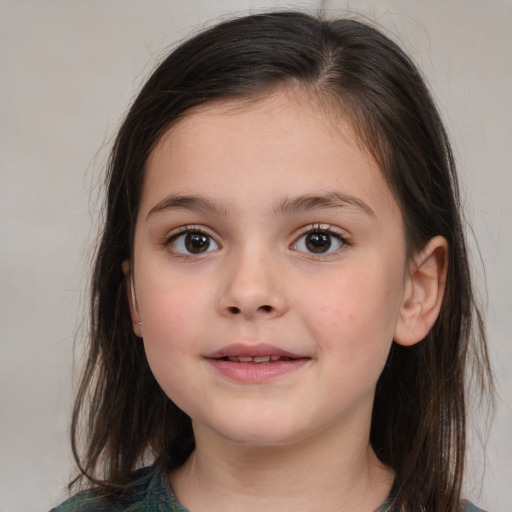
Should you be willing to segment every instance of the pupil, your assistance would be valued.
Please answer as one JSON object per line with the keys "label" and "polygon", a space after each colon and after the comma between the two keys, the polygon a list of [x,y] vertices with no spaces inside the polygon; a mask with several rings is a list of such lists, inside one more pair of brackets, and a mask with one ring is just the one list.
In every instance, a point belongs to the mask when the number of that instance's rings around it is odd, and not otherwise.
{"label": "pupil", "polygon": [[188,251],[192,253],[200,253],[206,251],[210,245],[208,237],[200,233],[190,233],[186,235],[185,241],[185,245]]}
{"label": "pupil", "polygon": [[326,252],[331,246],[331,240],[329,235],[324,233],[319,232],[315,232],[307,235],[306,240],[306,245],[308,249],[312,252],[317,253]]}

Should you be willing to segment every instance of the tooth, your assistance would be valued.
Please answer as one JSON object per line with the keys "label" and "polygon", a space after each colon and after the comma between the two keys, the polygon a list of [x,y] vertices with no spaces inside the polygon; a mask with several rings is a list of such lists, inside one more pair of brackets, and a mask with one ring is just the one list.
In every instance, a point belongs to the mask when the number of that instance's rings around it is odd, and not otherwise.
{"label": "tooth", "polygon": [[250,362],[254,359],[250,356],[239,356],[238,359],[241,362]]}
{"label": "tooth", "polygon": [[270,356],[270,358],[272,361],[276,361],[282,358],[280,357],[282,356],[274,355],[272,356]]}
{"label": "tooth", "polygon": [[270,356],[257,356],[252,358],[254,362],[259,363],[265,362],[269,362],[270,360]]}
{"label": "tooth", "polygon": [[239,358],[238,357],[230,356],[229,355],[228,360],[231,362],[239,362]]}

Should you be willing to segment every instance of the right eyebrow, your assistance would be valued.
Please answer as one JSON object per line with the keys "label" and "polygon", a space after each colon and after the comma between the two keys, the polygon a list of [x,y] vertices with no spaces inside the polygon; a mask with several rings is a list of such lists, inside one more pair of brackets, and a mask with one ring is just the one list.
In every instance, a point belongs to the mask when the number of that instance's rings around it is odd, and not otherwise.
{"label": "right eyebrow", "polygon": [[208,212],[226,216],[228,210],[225,206],[206,197],[199,195],[171,195],[162,200],[149,211],[146,218],[147,219],[154,215],[165,211],[176,210],[183,210],[181,209],[196,211]]}

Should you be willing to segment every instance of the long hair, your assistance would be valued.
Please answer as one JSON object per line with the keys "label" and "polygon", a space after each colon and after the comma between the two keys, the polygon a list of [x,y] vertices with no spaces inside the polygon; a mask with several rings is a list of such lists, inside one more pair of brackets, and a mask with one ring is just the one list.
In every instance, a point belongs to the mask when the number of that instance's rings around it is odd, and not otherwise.
{"label": "long hair", "polygon": [[[378,382],[371,425],[371,445],[382,462],[391,466],[396,474],[392,510],[456,511],[459,505],[465,453],[466,379],[468,354],[475,352],[482,386],[491,381],[482,320],[472,289],[454,161],[448,138],[437,110],[418,70],[396,44],[370,25],[352,20],[323,20],[302,13],[282,12],[242,17],[220,24],[200,33],[174,50],[156,69],[138,95],[120,129],[111,154],[106,179],[105,221],[93,270],[91,296],[89,353],[75,404],[72,427],[73,452],[82,475],[104,494],[125,488],[132,472],[146,456],[160,457],[169,469],[181,465],[195,447],[190,418],[173,404],[157,384],[148,366],[142,344],[132,330],[121,263],[131,255],[146,160],[163,134],[193,108],[213,101],[257,99],[278,88],[300,87],[314,94],[327,108],[339,113],[351,123],[361,144],[375,158],[401,210],[409,255],[422,248],[431,237],[441,235],[449,242],[449,264],[445,294],[439,317],[425,339],[410,348],[393,344],[384,370]],[[85,434],[81,451],[79,437],[82,427]]]}

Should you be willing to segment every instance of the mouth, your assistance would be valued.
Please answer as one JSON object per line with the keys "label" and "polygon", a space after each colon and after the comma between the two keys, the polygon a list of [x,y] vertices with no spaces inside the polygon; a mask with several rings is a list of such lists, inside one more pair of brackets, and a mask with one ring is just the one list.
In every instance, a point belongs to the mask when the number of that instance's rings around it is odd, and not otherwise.
{"label": "mouth", "polygon": [[311,359],[310,357],[286,351],[277,347],[265,344],[252,345],[240,344],[234,344],[223,348],[206,356],[206,359],[216,371],[229,379],[247,383],[255,383],[268,381],[296,371],[305,366]]}
{"label": "mouth", "polygon": [[285,356],[275,355],[269,355],[265,356],[227,356],[218,358],[214,358],[223,361],[228,361],[234,363],[252,363],[257,364],[272,363],[280,361],[288,361],[296,359],[303,359],[301,358],[294,358]]}
{"label": "mouth", "polygon": [[237,363],[253,363],[258,364],[307,358],[304,355],[288,351],[276,346],[261,343],[257,344],[245,344],[239,343],[229,345],[205,356],[208,359],[213,359],[227,361]]}

